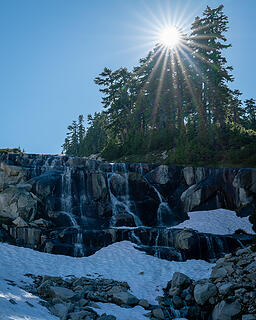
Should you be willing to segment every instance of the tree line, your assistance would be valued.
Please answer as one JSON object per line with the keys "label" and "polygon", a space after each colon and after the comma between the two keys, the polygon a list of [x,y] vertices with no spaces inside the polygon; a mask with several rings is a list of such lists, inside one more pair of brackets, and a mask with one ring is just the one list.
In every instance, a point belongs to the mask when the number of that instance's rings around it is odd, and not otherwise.
{"label": "tree line", "polygon": [[233,68],[228,65],[224,52],[232,45],[227,43],[226,34],[228,27],[228,17],[224,14],[222,5],[212,9],[208,5],[201,17],[196,17],[191,26],[190,34],[185,34],[180,31],[181,42],[173,49],[167,48],[160,44],[156,45],[145,58],[140,59],[139,64],[130,71],[123,67],[113,71],[107,68],[94,80],[103,95],[102,99],[103,111],[88,116],[86,131],[84,124],[84,119],[82,115],[68,127],[68,131],[63,146],[63,152],[70,155],[87,156],[91,154],[99,153],[108,160],[115,160],[125,156],[134,155],[140,155],[156,151],[169,150],[167,162],[181,164],[213,164],[221,161],[232,162],[245,162],[252,165],[256,163],[256,104],[254,99],[241,100],[242,93],[237,89],[231,89],[230,85],[234,80],[232,73]]}

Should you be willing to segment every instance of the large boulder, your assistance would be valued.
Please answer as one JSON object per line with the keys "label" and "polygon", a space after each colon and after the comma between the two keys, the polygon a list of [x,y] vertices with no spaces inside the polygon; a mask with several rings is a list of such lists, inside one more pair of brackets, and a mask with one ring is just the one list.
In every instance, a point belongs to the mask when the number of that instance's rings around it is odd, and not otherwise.
{"label": "large boulder", "polygon": [[207,281],[206,282],[197,284],[194,289],[194,297],[196,302],[200,305],[204,305],[211,297],[215,297],[218,291],[217,292],[217,287],[213,284]]}
{"label": "large boulder", "polygon": [[127,182],[124,176],[120,174],[114,173],[112,173],[110,179],[110,190],[113,194],[116,197],[125,196],[126,192],[128,191],[127,188]]}
{"label": "large boulder", "polygon": [[27,178],[27,173],[29,172],[25,169],[21,167],[12,165],[9,165],[3,162],[1,162],[0,167],[0,191],[4,190],[4,189],[10,185],[16,185],[16,184],[25,182]]}
{"label": "large boulder", "polygon": [[51,195],[56,188],[56,187],[58,183],[61,179],[61,172],[57,170],[51,170],[33,178],[26,182],[32,185],[32,192],[37,195],[41,199],[45,199],[46,197]]}
{"label": "large boulder", "polygon": [[188,287],[191,283],[191,279],[186,275],[182,273],[178,272],[175,272],[171,281],[171,288],[180,288],[184,289]]}
{"label": "large boulder", "polygon": [[31,221],[35,218],[37,211],[37,198],[32,194],[25,189],[13,186],[6,189],[0,193],[0,217],[7,217],[13,219],[13,220],[21,216],[25,221]]}
{"label": "large boulder", "polygon": [[177,234],[175,243],[175,247],[180,250],[190,250],[195,247],[196,243],[195,233],[194,232],[190,230],[184,229]]}
{"label": "large boulder", "polygon": [[114,293],[112,298],[115,303],[119,305],[123,305],[123,304],[132,306],[137,304],[139,301],[139,299],[135,297],[135,296],[128,292],[117,292],[119,293]]}
{"label": "large boulder", "polygon": [[214,307],[212,314],[212,320],[232,320],[235,316],[237,320],[238,318],[236,317],[240,314],[241,310],[241,304],[237,301],[236,301],[229,303],[223,300]]}

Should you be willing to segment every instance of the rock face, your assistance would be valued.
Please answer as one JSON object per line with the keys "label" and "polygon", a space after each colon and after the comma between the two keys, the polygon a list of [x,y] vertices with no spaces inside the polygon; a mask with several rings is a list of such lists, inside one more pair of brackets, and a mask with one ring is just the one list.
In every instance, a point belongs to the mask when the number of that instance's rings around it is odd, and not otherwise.
{"label": "rock face", "polygon": [[[185,275],[178,272],[174,273],[172,280],[168,282],[167,287],[164,289],[165,295],[159,299],[161,305],[164,311],[166,310],[170,316],[182,317],[193,320],[209,319],[213,320],[256,319],[256,266],[255,262],[256,256],[256,252],[252,252],[252,247],[238,250],[235,254],[228,254],[223,258],[218,259],[212,271],[210,279],[203,279],[196,282],[190,279]],[[225,270],[226,272],[221,271],[217,274],[217,270]]]}
{"label": "rock face", "polygon": [[[149,253],[166,259],[181,260],[192,258],[215,259],[250,241],[251,237],[246,235],[219,237],[200,233],[190,230],[166,229],[166,227],[174,226],[188,218],[187,211],[192,210],[224,208],[238,210],[241,215],[250,214],[255,207],[256,177],[256,169],[223,169],[180,167],[161,165],[135,164],[111,164],[91,159],[64,156],[0,154],[0,231],[7,239],[9,235],[16,244],[38,249],[46,252],[79,256],[92,254],[97,250],[116,241],[129,240],[134,242]],[[134,231],[128,227],[137,227]]]}

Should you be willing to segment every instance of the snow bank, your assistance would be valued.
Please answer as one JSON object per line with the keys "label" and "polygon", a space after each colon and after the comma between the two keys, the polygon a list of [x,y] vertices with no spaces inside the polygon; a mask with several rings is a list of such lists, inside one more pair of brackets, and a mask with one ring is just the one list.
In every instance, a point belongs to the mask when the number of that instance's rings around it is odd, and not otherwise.
{"label": "snow bank", "polygon": [[[37,298],[18,288],[7,284],[4,279],[14,280],[17,284],[22,284],[22,281],[28,282],[32,280],[24,276],[25,273],[31,273],[37,275],[68,276],[69,275],[93,277],[102,277],[122,281],[127,281],[131,288],[131,292],[139,298],[147,299],[151,303],[156,303],[155,298],[162,293],[162,289],[172,277],[175,271],[183,272],[195,280],[208,277],[210,275],[212,264],[199,260],[191,260],[184,262],[166,261],[148,255],[135,249],[135,245],[127,241],[123,241],[109,246],[100,250],[90,257],[77,258],[59,255],[53,255],[39,252],[26,248],[18,247],[3,243],[0,243],[0,255],[1,259],[0,270],[0,320],[46,320],[54,320],[57,318],[49,314],[48,310],[39,305]],[[140,308],[135,308],[134,311],[142,316]],[[17,304],[13,305],[8,300],[12,298]],[[34,305],[34,307],[29,306],[25,301]],[[116,308],[111,305],[106,308]],[[135,319],[140,319],[138,315]],[[124,318],[117,318],[123,320]]]}
{"label": "snow bank", "polygon": [[242,229],[247,232],[252,234],[256,233],[252,229],[252,225],[249,221],[248,217],[238,217],[234,211],[223,209],[217,209],[217,210],[189,212],[188,214],[191,219],[187,220],[180,224],[175,226],[175,228],[191,228],[200,232],[205,233],[209,233],[221,235],[233,234],[237,229]]}

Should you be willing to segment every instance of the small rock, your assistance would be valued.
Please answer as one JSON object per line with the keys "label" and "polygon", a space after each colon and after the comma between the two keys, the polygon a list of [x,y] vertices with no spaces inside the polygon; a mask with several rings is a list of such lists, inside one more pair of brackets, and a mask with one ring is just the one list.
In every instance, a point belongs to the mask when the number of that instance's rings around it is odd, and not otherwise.
{"label": "small rock", "polygon": [[141,299],[141,301],[140,299],[138,304],[144,308],[148,308],[149,306],[149,304],[147,300],[145,299]]}
{"label": "small rock", "polygon": [[9,301],[10,303],[15,305],[16,304],[18,303],[14,300],[13,299],[9,299]]}
{"label": "small rock", "polygon": [[18,227],[27,227],[28,225],[24,219],[20,217],[17,217],[16,219],[11,222]]}
{"label": "small rock", "polygon": [[219,293],[224,296],[229,294],[229,292],[230,294],[233,288],[234,288],[234,284],[232,283],[227,283],[222,285],[221,285],[218,290],[219,290]]}
{"label": "small rock", "polygon": [[158,319],[162,319],[164,320],[165,318],[163,311],[161,308],[155,308],[157,309],[153,309],[152,313],[154,317]]}
{"label": "small rock", "polygon": [[227,270],[223,267],[219,268],[213,268],[210,278],[215,279],[219,278],[223,278],[228,274]]}
{"label": "small rock", "polygon": [[243,315],[242,318],[242,320],[256,320],[256,315],[250,314],[246,314],[248,315]]}
{"label": "small rock", "polygon": [[56,304],[50,308],[51,312],[56,316],[62,318],[63,318],[67,315],[69,308],[69,306],[65,304]]}
{"label": "small rock", "polygon": [[119,305],[125,304],[128,305],[136,305],[138,302],[139,301],[135,296],[128,292],[121,292],[113,294],[113,302],[117,303]]}
{"label": "small rock", "polygon": [[180,297],[176,295],[177,296],[173,296],[173,304],[175,308],[179,309],[183,307],[183,302],[181,298]]}

